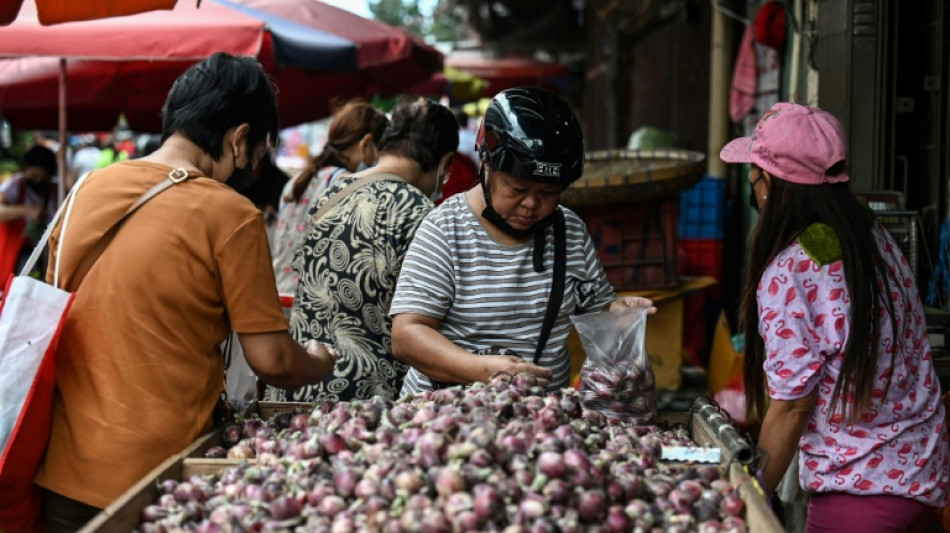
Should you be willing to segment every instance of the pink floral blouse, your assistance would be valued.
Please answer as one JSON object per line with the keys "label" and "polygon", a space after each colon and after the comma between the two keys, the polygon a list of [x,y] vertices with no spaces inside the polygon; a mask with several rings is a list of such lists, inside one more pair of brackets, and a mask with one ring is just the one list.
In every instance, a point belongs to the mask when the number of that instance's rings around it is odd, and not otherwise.
{"label": "pink floral blouse", "polygon": [[322,168],[310,182],[298,202],[289,201],[294,181],[293,179],[288,181],[282,192],[276,224],[270,236],[270,246],[273,266],[279,293],[294,295],[299,278],[291,266],[296,250],[306,234],[308,217],[313,206],[328,187],[329,182],[346,170],[331,166]]}
{"label": "pink floral blouse", "polygon": [[[888,233],[878,224],[874,230],[881,254],[890,271],[891,297],[897,317],[898,335],[893,332],[887,315],[879,317],[882,349],[878,359],[879,374],[873,390],[872,404],[855,425],[844,421],[839,409],[829,417],[832,392],[842,364],[842,349],[848,337],[850,302],[841,260],[822,266],[811,259],[797,242],[782,251],[767,268],[758,286],[759,326],[767,356],[764,364],[770,397],[780,400],[803,398],[818,387],[817,406],[800,440],[800,484],[813,492],[841,492],[863,495],[895,494],[934,506],[943,505],[950,464],[945,414],[934,369],[921,300],[905,257]],[[896,345],[900,348],[891,366],[891,355]]]}

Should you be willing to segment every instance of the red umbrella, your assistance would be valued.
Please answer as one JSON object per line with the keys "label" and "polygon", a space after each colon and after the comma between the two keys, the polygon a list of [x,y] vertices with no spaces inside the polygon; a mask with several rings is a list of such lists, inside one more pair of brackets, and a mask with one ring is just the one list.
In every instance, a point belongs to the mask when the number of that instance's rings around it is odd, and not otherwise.
{"label": "red umbrella", "polygon": [[71,59],[67,73],[69,88],[67,104],[72,129],[86,129],[85,125],[108,123],[122,111],[143,131],[156,130],[159,108],[173,80],[189,65],[219,51],[256,56],[274,78],[278,91],[283,124],[290,125],[327,116],[330,98],[395,93],[442,70],[442,54],[404,32],[314,0],[220,0],[203,2],[199,8],[191,1],[179,2],[173,11],[155,11],[132,16],[42,27],[36,19],[35,4],[27,0],[17,21],[0,31],[0,56],[22,59],[0,61],[0,110],[15,125],[27,127],[51,126],[49,121],[57,107],[58,92],[53,90],[55,79],[52,61],[27,56]]}
{"label": "red umbrella", "polygon": [[130,16],[41,27],[36,17],[35,5],[28,0],[17,21],[0,31],[0,57],[40,56],[76,59],[123,61],[134,60],[168,61],[183,60],[201,60],[218,51],[256,56],[264,63],[271,61],[280,66],[323,72],[360,71],[385,91],[415,83],[442,69],[442,54],[403,31],[378,23],[316,0],[220,0],[204,1],[199,8],[190,2],[180,2],[172,11],[154,11]]}
{"label": "red umbrella", "polygon": [[[99,0],[91,2],[87,1],[65,0],[37,0],[37,8],[39,21],[45,25],[73,21],[78,21],[109,17],[122,16],[158,9],[172,9],[177,0]],[[0,25],[10,24],[17,16],[25,0],[0,0]]]}
{"label": "red umbrella", "polygon": [[[20,72],[19,80],[7,86],[15,98],[0,99],[0,112],[27,125],[29,116],[38,125],[44,116],[48,119],[54,106],[58,109],[61,144],[65,144],[67,85],[70,74],[66,59],[97,61],[93,64],[74,67],[92,85],[77,88],[87,107],[76,109],[92,123],[107,121],[124,112],[143,130],[156,130],[158,111],[171,82],[190,63],[199,61],[218,51],[256,56],[276,80],[284,125],[294,124],[326,116],[328,94],[344,96],[368,92],[390,93],[417,82],[442,69],[442,54],[400,30],[366,19],[315,0],[217,0],[203,2],[200,8],[190,2],[180,2],[172,11],[152,11],[131,16],[40,26],[33,0],[26,0],[17,19],[0,32],[0,57],[21,58],[37,56],[59,58],[59,88],[53,100],[47,65],[22,61],[2,68]],[[65,152],[60,152],[61,175],[65,172]],[[318,72],[338,74],[328,77],[313,75]],[[26,73],[36,65],[39,73]],[[74,128],[83,124],[78,115]]]}

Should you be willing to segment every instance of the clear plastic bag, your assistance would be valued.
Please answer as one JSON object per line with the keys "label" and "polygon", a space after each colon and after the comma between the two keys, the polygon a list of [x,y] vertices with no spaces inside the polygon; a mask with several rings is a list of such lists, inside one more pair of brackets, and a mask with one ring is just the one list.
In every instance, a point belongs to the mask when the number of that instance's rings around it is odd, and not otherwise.
{"label": "clear plastic bag", "polygon": [[647,309],[632,307],[610,312],[593,313],[571,317],[586,352],[586,358],[580,372],[581,382],[581,398],[586,407],[600,412],[607,416],[639,424],[650,423],[656,417],[656,384],[653,370],[645,349],[645,330]]}
{"label": "clear plastic bag", "polygon": [[232,333],[223,346],[227,364],[225,374],[225,396],[228,406],[238,415],[245,416],[251,407],[255,405],[258,399],[258,378],[247,362],[240,342],[237,333]]}

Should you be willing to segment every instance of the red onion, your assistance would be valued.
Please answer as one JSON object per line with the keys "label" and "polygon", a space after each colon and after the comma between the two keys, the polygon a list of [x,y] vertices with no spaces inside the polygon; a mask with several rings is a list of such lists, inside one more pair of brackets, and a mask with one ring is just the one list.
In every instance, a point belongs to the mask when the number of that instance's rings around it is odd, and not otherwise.
{"label": "red onion", "polygon": [[618,506],[611,506],[608,511],[605,524],[611,533],[624,533],[631,530],[631,522],[629,518],[625,513],[622,507]]}
{"label": "red onion", "polygon": [[738,517],[742,515],[744,508],[744,503],[740,497],[735,494],[729,494],[723,497],[720,507],[721,511],[727,516]]}
{"label": "red onion", "polygon": [[591,523],[603,520],[607,507],[607,502],[606,497],[602,491],[598,490],[589,490],[580,493],[578,500],[578,510],[581,520]]}
{"label": "red onion", "polygon": [[436,491],[443,496],[447,496],[460,491],[465,490],[465,482],[461,472],[456,468],[448,467],[440,470],[436,478],[435,485]]}

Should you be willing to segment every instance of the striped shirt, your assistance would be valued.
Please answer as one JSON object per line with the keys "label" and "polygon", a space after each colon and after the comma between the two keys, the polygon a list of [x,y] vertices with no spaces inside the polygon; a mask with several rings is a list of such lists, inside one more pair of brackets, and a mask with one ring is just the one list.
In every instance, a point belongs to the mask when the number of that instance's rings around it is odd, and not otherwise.
{"label": "striped shirt", "polygon": [[[553,281],[553,227],[547,228],[543,272],[535,272],[532,259],[534,240],[514,246],[499,244],[488,234],[463,194],[458,194],[428,214],[417,231],[403,264],[390,314],[413,313],[441,320],[439,332],[462,349],[473,353],[490,349],[492,354],[504,348],[530,361],[534,356]],[[565,343],[571,327],[571,314],[602,310],[616,298],[615,292],[608,282],[584,223],[572,210],[561,207],[565,215],[567,263],[564,295],[559,314],[538,363],[554,372],[550,385],[551,390],[567,386],[571,363]],[[400,396],[432,388],[429,378],[412,367],[407,373]]]}

